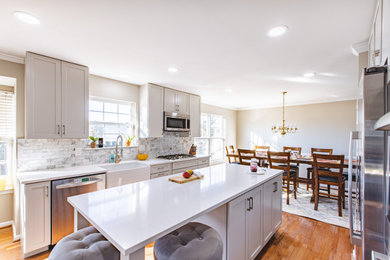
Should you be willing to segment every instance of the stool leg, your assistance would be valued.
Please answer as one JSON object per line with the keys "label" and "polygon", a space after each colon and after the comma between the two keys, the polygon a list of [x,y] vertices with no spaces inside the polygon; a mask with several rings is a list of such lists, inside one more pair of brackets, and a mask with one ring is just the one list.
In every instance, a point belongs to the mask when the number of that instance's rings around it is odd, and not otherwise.
{"label": "stool leg", "polygon": [[310,172],[308,167],[307,170],[307,186],[306,184],[307,188],[307,192],[309,190],[310,180]]}
{"label": "stool leg", "polygon": [[289,191],[290,187],[290,185],[289,176],[287,179],[287,201],[286,201],[288,205],[289,203],[289,197],[290,189]]}

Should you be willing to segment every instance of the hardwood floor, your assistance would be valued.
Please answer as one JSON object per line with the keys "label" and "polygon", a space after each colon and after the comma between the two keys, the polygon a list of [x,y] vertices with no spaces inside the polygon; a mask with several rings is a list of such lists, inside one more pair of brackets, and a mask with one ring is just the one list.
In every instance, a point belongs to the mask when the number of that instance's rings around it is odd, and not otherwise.
{"label": "hardwood floor", "polygon": [[350,242],[349,230],[345,228],[332,225],[323,222],[283,212],[283,219],[282,224],[277,232],[262,251],[256,258],[256,260],[263,259],[278,259],[292,259],[290,260],[307,259],[351,259],[351,255],[353,248]]}
{"label": "hardwood floor", "polygon": [[[256,260],[265,259],[278,259],[276,260],[285,259],[297,260],[304,259],[351,259],[350,255],[353,249],[349,239],[349,230],[345,228],[339,227],[303,217],[283,212],[283,221],[281,226],[277,232],[267,245],[257,257]],[[23,259],[22,255],[20,242],[12,242],[12,232],[11,227],[0,228],[0,259]],[[145,254],[147,260],[153,260],[153,243],[146,247]],[[48,258],[50,252],[45,252],[27,259],[31,260],[42,260]]]}

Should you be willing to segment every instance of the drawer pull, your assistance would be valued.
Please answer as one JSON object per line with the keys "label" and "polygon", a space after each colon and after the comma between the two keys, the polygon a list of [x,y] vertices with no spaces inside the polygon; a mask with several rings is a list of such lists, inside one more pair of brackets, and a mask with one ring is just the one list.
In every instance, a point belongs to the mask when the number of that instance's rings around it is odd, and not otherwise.
{"label": "drawer pull", "polygon": [[274,186],[274,188],[273,192],[276,192],[278,189],[278,184],[279,183],[275,182],[273,184]]}
{"label": "drawer pull", "polygon": [[248,204],[247,212],[248,211],[252,210],[251,209],[250,202],[250,198],[247,198]]}

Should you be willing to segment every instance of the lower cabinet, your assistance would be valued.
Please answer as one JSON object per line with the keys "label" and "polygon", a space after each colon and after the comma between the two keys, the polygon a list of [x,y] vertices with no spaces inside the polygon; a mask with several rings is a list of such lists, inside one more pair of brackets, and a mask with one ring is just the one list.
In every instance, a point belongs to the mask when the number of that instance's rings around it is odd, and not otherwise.
{"label": "lower cabinet", "polygon": [[227,259],[233,260],[238,259],[254,259],[272,236],[280,225],[282,220],[281,201],[281,192],[282,178],[279,176],[242,195],[228,203],[227,234]]}
{"label": "lower cabinet", "polygon": [[264,212],[263,225],[263,234],[264,232],[263,240],[264,244],[267,243],[272,236],[280,225],[282,221],[282,202],[281,198],[282,194],[282,184],[281,177],[270,180],[264,184],[264,195],[263,208]]}
{"label": "lower cabinet", "polygon": [[46,250],[51,243],[51,236],[50,201],[51,187],[50,182],[42,182],[38,183],[22,185],[24,194],[23,195],[22,218],[23,228],[22,239],[24,257]]}

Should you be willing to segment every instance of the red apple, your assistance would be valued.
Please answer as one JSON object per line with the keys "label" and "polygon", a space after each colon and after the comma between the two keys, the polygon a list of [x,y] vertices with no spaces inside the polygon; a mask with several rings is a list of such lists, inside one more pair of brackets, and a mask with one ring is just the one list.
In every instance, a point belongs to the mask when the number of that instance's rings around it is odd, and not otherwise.
{"label": "red apple", "polygon": [[192,175],[188,172],[186,170],[183,174],[183,177],[186,178],[190,178],[191,176]]}

